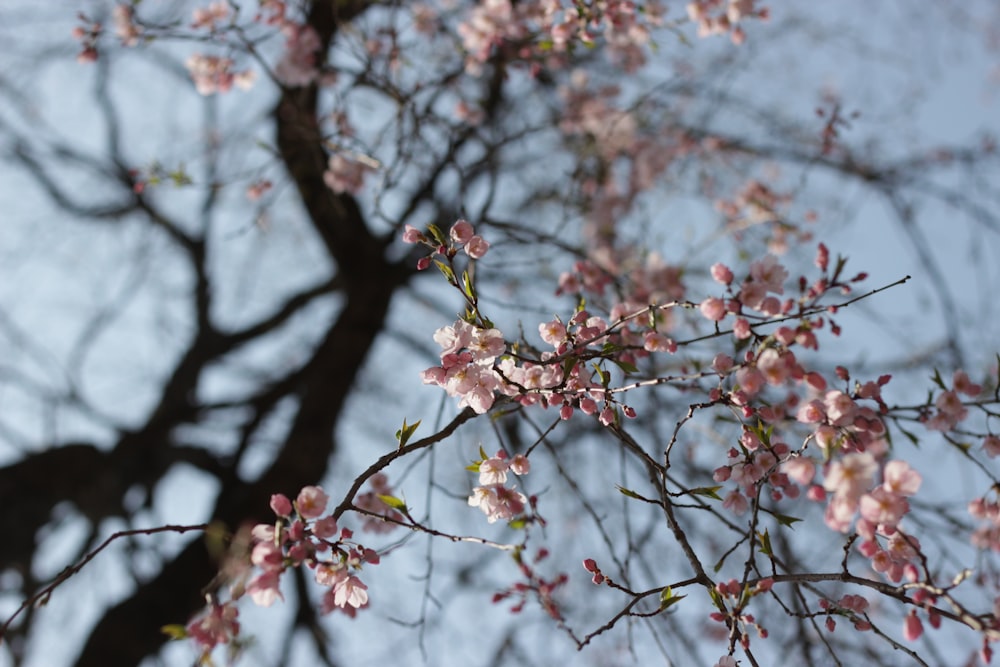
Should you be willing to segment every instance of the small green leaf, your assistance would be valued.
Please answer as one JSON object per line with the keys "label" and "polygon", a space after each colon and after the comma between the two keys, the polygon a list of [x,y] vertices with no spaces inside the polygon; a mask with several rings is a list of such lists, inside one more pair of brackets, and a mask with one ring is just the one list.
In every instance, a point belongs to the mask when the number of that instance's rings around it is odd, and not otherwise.
{"label": "small green leaf", "polygon": [[408,426],[404,417],[402,428],[396,432],[396,437],[399,443],[399,447],[402,448],[407,442],[420,425],[421,421],[419,420],[415,423]]}
{"label": "small green leaf", "polygon": [[898,430],[915,446],[919,447],[919,440],[917,436],[911,432],[897,425]]}
{"label": "small green leaf", "polygon": [[481,444],[479,448],[479,452],[481,459],[481,461],[489,458],[482,445]]}
{"label": "small green leaf", "polygon": [[718,573],[722,568],[726,559],[726,555],[723,555],[717,563],[713,567],[713,572]]}
{"label": "small green leaf", "polygon": [[180,640],[188,638],[188,633],[185,626],[180,624],[169,624],[161,627],[160,631],[168,636],[170,640]]}
{"label": "small green leaf", "polygon": [[447,245],[447,241],[445,237],[439,228],[433,224],[429,224],[428,227],[428,232],[433,238],[437,245],[442,246]]}
{"label": "small green leaf", "polygon": [[686,597],[686,595],[675,596],[669,586],[661,590],[660,597],[660,610],[664,610],[667,609]]}
{"label": "small green leaf", "polygon": [[798,518],[787,515],[775,513],[773,515],[781,526],[792,527],[794,523],[800,522],[803,520]]}
{"label": "small green leaf", "polygon": [[607,387],[611,377],[607,375],[600,367],[597,363],[593,363],[592,365],[603,387]]}
{"label": "small green leaf", "polygon": [[389,495],[378,494],[378,498],[384,503],[391,508],[399,511],[405,514],[408,512],[405,502],[395,496]]}
{"label": "small green leaf", "polygon": [[773,553],[768,530],[766,528],[763,533],[757,533],[760,544],[760,552],[765,555],[771,557]]}
{"label": "small green leaf", "polygon": [[626,488],[616,484],[616,489],[622,494],[635,499],[644,500],[644,498],[634,491]]}
{"label": "small green leaf", "polygon": [[637,373],[638,371],[637,367],[633,364],[628,362],[612,359],[611,358],[612,363],[613,363],[621,369],[625,374]]}
{"label": "small green leaf", "polygon": [[479,472],[481,466],[477,463],[473,463],[466,467],[465,469],[471,472]]}
{"label": "small green leaf", "polygon": [[435,259],[434,263],[440,271],[452,285],[457,284],[453,270],[446,264],[440,261]]}
{"label": "small green leaf", "polygon": [[523,517],[519,517],[512,520],[508,523],[508,526],[513,529],[524,529],[527,525],[527,521]]}
{"label": "small green leaf", "polygon": [[689,490],[688,493],[695,495],[709,497],[718,500],[722,500],[721,496],[716,492],[722,488],[722,484],[717,486],[699,487]]}
{"label": "small green leaf", "polygon": [[947,391],[947,388],[940,375],[939,371],[936,367],[934,370],[934,374],[931,379],[934,383],[944,391]]}
{"label": "small green leaf", "polygon": [[466,295],[470,299],[474,301],[476,300],[476,296],[468,271],[464,270],[462,274],[462,280],[463,290]]}

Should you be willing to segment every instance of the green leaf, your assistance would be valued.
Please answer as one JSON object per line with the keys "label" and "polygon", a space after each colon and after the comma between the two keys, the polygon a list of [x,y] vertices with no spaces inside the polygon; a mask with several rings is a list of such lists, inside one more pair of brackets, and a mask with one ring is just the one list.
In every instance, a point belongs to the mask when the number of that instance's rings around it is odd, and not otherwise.
{"label": "green leaf", "polygon": [[465,469],[471,472],[479,472],[480,466],[478,463],[473,463],[466,467]]}
{"label": "green leaf", "polygon": [[901,427],[897,425],[898,430],[906,437],[910,440],[913,445],[919,447],[919,441],[918,437],[914,434]]}
{"label": "green leaf", "polygon": [[686,595],[675,596],[669,586],[661,590],[660,595],[660,610],[664,610],[667,609],[686,597]]}
{"label": "green leaf", "polygon": [[388,495],[378,494],[378,498],[384,503],[391,508],[399,511],[405,514],[409,512],[404,501],[392,495]]}
{"label": "green leaf", "polygon": [[760,552],[768,557],[773,556],[773,553],[768,530],[766,529],[761,533],[757,534],[760,544]]}
{"label": "green leaf", "polygon": [[943,381],[937,368],[934,368],[934,374],[931,379],[936,385],[944,391],[947,391],[947,388]]}
{"label": "green leaf", "polygon": [[441,260],[432,260],[439,270],[446,278],[451,284],[456,285],[457,283],[453,270],[446,264],[440,261]]}
{"label": "green leaf", "polygon": [[798,518],[783,514],[773,513],[773,515],[781,526],[792,527],[794,523],[800,522],[803,520]]}
{"label": "green leaf", "polygon": [[621,369],[625,374],[637,373],[638,371],[637,367],[631,363],[613,359],[611,359],[612,363],[613,363]]}
{"label": "green leaf", "polygon": [[723,487],[720,485],[716,486],[700,487],[689,490],[688,493],[695,495],[709,497],[718,500],[722,500],[721,496],[716,492]]}
{"label": "green leaf", "polygon": [[597,363],[593,363],[592,365],[603,387],[607,387],[610,380],[610,376],[603,371]]}
{"label": "green leaf", "polygon": [[508,526],[513,529],[524,529],[527,525],[527,521],[523,517],[519,517],[512,520],[508,522]]}
{"label": "green leaf", "polygon": [[616,489],[622,494],[632,498],[641,500],[645,500],[644,498],[634,491],[626,488],[616,484]]}
{"label": "green leaf", "polygon": [[447,240],[439,228],[433,224],[429,224],[428,227],[428,232],[439,246],[448,245]]}
{"label": "green leaf", "polygon": [[482,445],[480,445],[479,449],[479,453],[481,458],[480,461],[485,460],[489,458]]}
{"label": "green leaf", "polygon": [[726,555],[723,555],[717,563],[713,567],[713,572],[718,573],[722,568],[726,559]]}
{"label": "green leaf", "polygon": [[402,428],[396,432],[396,437],[399,443],[399,447],[402,448],[407,442],[420,425],[421,421],[419,420],[415,423],[408,426],[404,417]]}
{"label": "green leaf", "polygon": [[569,378],[573,369],[578,361],[576,357],[569,357],[564,360],[562,365],[563,375],[564,378]]}
{"label": "green leaf", "polygon": [[180,624],[169,624],[161,627],[160,631],[168,636],[170,640],[182,640],[188,638],[188,633],[185,626]]}
{"label": "green leaf", "polygon": [[475,301],[476,297],[474,289],[468,271],[464,270],[462,274],[462,280],[463,290],[467,297],[473,301]]}

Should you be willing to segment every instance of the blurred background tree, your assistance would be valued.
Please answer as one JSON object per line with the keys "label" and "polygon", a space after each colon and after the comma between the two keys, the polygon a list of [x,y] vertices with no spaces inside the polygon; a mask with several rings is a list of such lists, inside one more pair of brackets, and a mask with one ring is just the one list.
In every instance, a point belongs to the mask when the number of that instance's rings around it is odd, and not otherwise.
{"label": "blurred background tree", "polygon": [[[636,271],[660,287],[655,297],[700,300],[710,294],[709,265],[779,254],[791,270],[810,266],[818,239],[849,257],[874,288],[913,274],[914,282],[844,314],[845,337],[816,366],[850,365],[854,377],[890,373],[925,381],[934,368],[966,368],[978,382],[995,383],[998,190],[994,106],[998,11],[992,2],[851,2],[821,7],[782,2],[618,3],[320,1],[73,3],[56,6],[11,0],[1,10],[0,143],[4,223],[0,296],[0,504],[2,608],[10,611],[115,531],[216,521],[229,528],[273,520],[267,498],[319,482],[337,499],[373,460],[397,446],[392,435],[405,418],[439,430],[455,418],[453,403],[419,382],[419,371],[438,362],[431,332],[453,321],[463,305],[439,278],[416,271],[419,254],[399,241],[404,228],[469,219],[494,246],[474,274],[484,304],[506,333],[572,311],[570,270],[607,272],[609,301],[626,298]],[[382,604],[355,621],[319,618],[314,593],[301,575],[247,659],[252,664],[373,664],[387,660],[531,665],[564,658],[576,648],[535,605],[516,617],[488,601],[517,577],[507,555],[392,534],[386,538]],[[624,448],[609,450],[596,421],[578,417],[554,431],[524,411],[500,408],[489,421],[462,411],[455,435],[388,474],[409,504],[455,533],[482,533],[482,516],[467,516],[468,465],[480,449],[522,451],[546,432],[533,493],[542,495],[557,570],[573,575],[563,603],[597,628],[621,605],[589,587],[577,564],[601,548],[624,581],[660,582],[676,552],[658,519],[637,511],[614,488],[646,473]],[[203,537],[168,533],[123,539],[54,593],[49,606],[29,609],[10,626],[0,649],[7,664],[186,664],[191,647],[164,644],[163,624],[185,622],[200,606],[219,565]],[[717,657],[702,611],[681,609],[667,621],[648,619],[598,639],[578,659],[594,664],[706,664]],[[892,645],[846,633],[821,637],[802,619],[770,632],[793,642],[805,665],[871,660]],[[681,386],[646,397],[635,438],[667,443],[691,400]],[[712,468],[699,448],[733,435],[725,420],[700,423],[702,443],[685,434],[673,475],[710,484]],[[950,495],[926,517],[948,551],[973,524]],[[780,545],[801,562],[842,548],[841,536],[824,534],[802,549]],[[898,404],[921,402],[927,389],[896,380]],[[939,461],[943,487],[968,478]],[[725,541],[710,529],[698,540]]]}

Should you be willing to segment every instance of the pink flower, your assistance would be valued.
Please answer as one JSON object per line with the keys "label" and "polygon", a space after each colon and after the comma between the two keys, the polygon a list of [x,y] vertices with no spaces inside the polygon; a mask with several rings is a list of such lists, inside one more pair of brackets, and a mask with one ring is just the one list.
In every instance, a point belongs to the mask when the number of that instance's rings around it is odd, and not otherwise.
{"label": "pink flower", "polygon": [[451,228],[449,234],[452,241],[458,245],[464,245],[470,242],[474,235],[474,230],[472,224],[463,219],[459,219]]}
{"label": "pink flower", "polygon": [[822,422],[826,417],[823,403],[818,400],[813,400],[800,406],[797,412],[796,417],[797,421],[808,424]]}
{"label": "pink flower", "polygon": [[902,497],[887,491],[881,486],[870,493],[861,496],[859,504],[860,512],[862,517],[873,524],[889,527],[895,527],[910,508],[906,500]]}
{"label": "pink flower", "polygon": [[236,619],[239,614],[234,602],[230,601],[220,605],[216,602],[210,602],[210,608],[207,614],[191,621],[186,628],[191,638],[204,649],[210,650],[219,644],[225,644],[238,635],[240,630],[240,626]]}
{"label": "pink flower", "polygon": [[480,463],[479,470],[479,483],[485,486],[505,483],[507,479],[507,473],[510,467],[508,461],[504,458],[496,456],[484,460]]}
{"label": "pink flower", "polygon": [[478,507],[487,515],[488,523],[493,523],[500,519],[508,520],[523,513],[527,502],[527,498],[514,490],[498,485],[474,487],[472,495],[468,499],[469,506]]}
{"label": "pink flower", "polygon": [[255,544],[251,552],[251,563],[256,566],[266,571],[281,571],[284,567],[284,555],[281,548],[272,541],[263,541]]}
{"label": "pink flower", "polygon": [[869,452],[846,454],[840,461],[832,461],[824,483],[825,489],[839,496],[855,500],[871,487],[874,475],[879,466]]}
{"label": "pink flower", "polygon": [[339,607],[349,606],[355,608],[359,608],[367,604],[368,600],[367,587],[361,580],[354,576],[344,576],[333,586],[334,600],[334,604]]}
{"label": "pink flower", "polygon": [[713,358],[712,365],[712,369],[719,374],[723,374],[731,370],[734,364],[734,360],[730,356],[723,353],[719,353]]}
{"label": "pink flower", "polygon": [[480,259],[486,254],[490,247],[490,244],[481,237],[477,235],[472,237],[464,246],[464,250],[469,257],[473,259]]}
{"label": "pink flower", "polygon": [[790,479],[803,486],[810,484],[814,478],[816,470],[815,464],[811,458],[800,456],[784,461],[781,466],[781,471],[785,473]]}
{"label": "pink flower", "polygon": [[724,300],[714,297],[709,297],[700,304],[699,308],[703,316],[707,319],[714,321],[721,321],[726,315],[726,310]]}
{"label": "pink flower", "polygon": [[726,496],[723,503],[723,507],[730,510],[737,515],[742,515],[749,509],[749,505],[745,496],[738,490],[734,489],[728,494]]}
{"label": "pink flower", "polygon": [[967,374],[961,370],[956,370],[953,376],[953,380],[954,390],[971,397],[975,397],[982,393],[982,385],[972,383]]}
{"label": "pink flower", "polygon": [[893,460],[886,464],[883,471],[883,486],[887,491],[904,496],[913,496],[918,490],[922,481],[920,474],[911,468],[905,461]]}
{"label": "pink flower", "polygon": [[526,456],[522,454],[517,454],[512,458],[510,465],[510,470],[519,476],[527,474],[530,472],[530,462]]}
{"label": "pink flower", "polygon": [[991,458],[995,458],[1000,455],[1000,437],[991,434],[984,438],[982,447],[986,454]]}
{"label": "pink flower", "polygon": [[335,536],[339,530],[333,515],[316,520],[313,526],[313,534],[317,537],[323,539],[327,539]]}
{"label": "pink flower", "polygon": [[297,511],[303,519],[311,519],[318,518],[325,510],[329,499],[328,495],[324,493],[321,487],[315,486],[305,486],[300,492],[295,503]]}
{"label": "pink flower", "polygon": [[676,343],[662,333],[656,332],[648,332],[645,337],[643,347],[647,352],[662,352],[675,353],[677,349]]}
{"label": "pink flower", "polygon": [[733,325],[733,331],[734,337],[738,340],[744,340],[750,337],[752,332],[748,321],[744,318],[737,318]]}
{"label": "pink flower", "polygon": [[837,426],[843,426],[851,424],[857,411],[857,406],[852,398],[841,391],[832,391],[827,393],[824,399],[824,405],[826,409],[826,413],[832,425]]}
{"label": "pink flower", "polygon": [[406,224],[404,228],[404,233],[402,239],[405,243],[413,244],[421,242],[426,238],[422,232],[416,228],[408,224]]}
{"label": "pink flower", "polygon": [[557,320],[553,320],[539,325],[539,332],[543,341],[555,347],[566,340],[566,329],[564,325]]}
{"label": "pink flower", "polygon": [[293,509],[291,501],[284,494],[272,494],[270,501],[270,506],[277,516],[282,517],[287,517],[292,513]]}
{"label": "pink flower", "polygon": [[506,344],[502,332],[496,329],[486,329],[474,328],[471,339],[467,346],[474,359],[486,363],[492,362],[497,357],[504,353],[506,349]]}
{"label": "pink flower", "polygon": [[257,606],[269,607],[277,599],[284,599],[279,587],[281,570],[267,570],[249,582],[246,591]]}
{"label": "pink flower", "polygon": [[338,153],[329,158],[328,167],[323,175],[324,183],[335,193],[341,193],[356,194],[360,193],[364,185],[364,179],[371,167],[359,161],[348,158]]}
{"label": "pink flower", "polygon": [[762,260],[752,263],[750,269],[751,278],[755,282],[763,285],[769,293],[783,294],[783,283],[788,277],[788,273],[773,255],[768,255]]}
{"label": "pink flower", "polygon": [[733,272],[725,265],[721,263],[714,263],[710,270],[713,279],[722,284],[727,285],[731,284],[734,278]]}
{"label": "pink flower", "polygon": [[908,641],[914,641],[922,635],[923,631],[922,623],[916,615],[916,610],[911,610],[904,620],[903,633],[903,637]]}

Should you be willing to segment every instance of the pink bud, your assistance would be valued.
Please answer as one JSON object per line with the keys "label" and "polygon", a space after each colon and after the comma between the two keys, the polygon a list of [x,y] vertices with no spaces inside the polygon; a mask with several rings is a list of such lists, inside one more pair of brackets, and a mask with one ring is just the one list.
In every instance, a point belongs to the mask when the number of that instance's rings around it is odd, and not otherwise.
{"label": "pink bud", "polygon": [[286,517],[292,513],[293,509],[291,501],[284,494],[272,494],[270,501],[270,506],[277,516]]}

